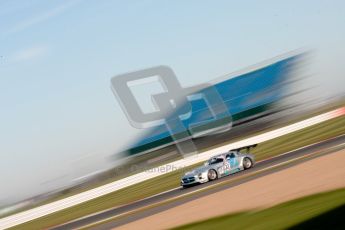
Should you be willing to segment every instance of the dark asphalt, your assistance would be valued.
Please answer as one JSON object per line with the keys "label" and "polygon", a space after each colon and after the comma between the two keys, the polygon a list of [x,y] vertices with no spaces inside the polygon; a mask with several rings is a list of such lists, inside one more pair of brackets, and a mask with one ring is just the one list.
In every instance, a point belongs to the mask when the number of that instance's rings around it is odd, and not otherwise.
{"label": "dark asphalt", "polygon": [[[320,150],[325,150],[329,148],[340,144],[345,143],[345,134],[336,138],[312,145],[292,152],[266,160],[257,163],[252,169],[244,171],[225,177],[219,179],[215,181],[185,189],[178,189],[159,195],[106,211],[99,213],[53,228],[57,230],[68,229],[73,229],[97,222],[120,214],[140,208],[181,195],[218,183],[232,179],[281,163],[298,157],[310,155],[310,154]],[[243,183],[275,172],[287,168],[310,159],[305,159],[287,165],[263,172],[259,173],[256,175],[244,178],[232,183],[228,183],[208,189],[205,191],[199,192],[194,195],[179,199],[175,201],[145,210],[140,212],[125,216],[97,226],[93,229],[108,229],[123,225],[130,222],[155,214],[187,202],[213,193],[219,191],[233,187]],[[331,153],[326,151],[324,154]]]}

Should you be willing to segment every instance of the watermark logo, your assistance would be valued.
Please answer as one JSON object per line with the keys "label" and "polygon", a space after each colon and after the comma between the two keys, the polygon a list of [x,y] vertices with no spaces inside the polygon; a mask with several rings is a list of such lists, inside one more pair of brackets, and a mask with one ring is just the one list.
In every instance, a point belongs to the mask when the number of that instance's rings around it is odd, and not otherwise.
{"label": "watermark logo", "polygon": [[[185,157],[192,155],[197,154],[197,149],[192,138],[203,133],[210,133],[215,130],[214,126],[211,130],[201,131],[200,127],[203,127],[211,122],[227,121],[216,128],[217,132],[229,130],[232,125],[231,115],[227,106],[213,84],[206,83],[190,87],[183,88],[180,84],[175,74],[171,68],[166,66],[158,66],[115,76],[111,80],[111,86],[115,96],[128,119],[128,120],[133,127],[143,129],[163,125],[165,125],[178,149],[181,154]],[[156,110],[152,112],[145,113],[141,108],[130,87],[131,85],[149,78],[157,80],[165,91],[162,93],[151,95],[152,102]],[[212,120],[196,119],[195,123],[185,122],[192,117],[193,113],[201,111],[193,111],[192,100],[203,100],[207,103],[207,108],[212,114]]]}

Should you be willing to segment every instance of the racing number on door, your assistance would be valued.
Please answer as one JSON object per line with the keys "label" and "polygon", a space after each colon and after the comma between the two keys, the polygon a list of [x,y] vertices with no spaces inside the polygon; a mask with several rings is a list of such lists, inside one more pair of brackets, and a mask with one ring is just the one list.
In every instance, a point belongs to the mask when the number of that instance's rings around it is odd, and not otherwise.
{"label": "racing number on door", "polygon": [[237,168],[239,164],[238,158],[236,157],[231,157],[229,160],[231,170],[232,169]]}

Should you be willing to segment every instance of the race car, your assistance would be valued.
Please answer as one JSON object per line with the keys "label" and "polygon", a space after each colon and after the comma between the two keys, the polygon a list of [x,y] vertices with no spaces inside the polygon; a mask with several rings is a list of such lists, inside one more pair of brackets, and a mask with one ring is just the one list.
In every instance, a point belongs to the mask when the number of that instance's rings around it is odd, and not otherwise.
{"label": "race car", "polygon": [[[255,162],[254,155],[250,154],[249,151],[252,148],[256,147],[258,145],[253,145],[247,146],[236,149],[231,150],[225,153],[220,154],[212,157],[204,163],[204,166],[199,167],[191,171],[186,173],[181,179],[181,185],[185,188],[195,184],[199,184],[214,180],[237,172],[248,169],[254,166]],[[246,153],[241,153],[242,149],[247,149]]]}

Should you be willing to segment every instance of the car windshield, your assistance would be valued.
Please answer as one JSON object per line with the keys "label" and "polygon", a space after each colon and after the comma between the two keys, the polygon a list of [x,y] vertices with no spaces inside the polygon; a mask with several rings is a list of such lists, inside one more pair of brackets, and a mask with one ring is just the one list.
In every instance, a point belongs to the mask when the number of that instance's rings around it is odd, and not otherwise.
{"label": "car windshield", "polygon": [[219,163],[223,162],[223,159],[221,158],[212,158],[208,161],[208,165],[218,164]]}

